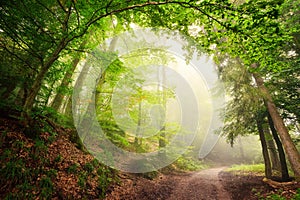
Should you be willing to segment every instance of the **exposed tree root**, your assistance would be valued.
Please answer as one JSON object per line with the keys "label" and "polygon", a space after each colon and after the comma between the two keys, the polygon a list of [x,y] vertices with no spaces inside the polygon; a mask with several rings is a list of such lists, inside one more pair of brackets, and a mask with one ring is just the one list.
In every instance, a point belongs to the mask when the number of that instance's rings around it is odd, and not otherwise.
{"label": "exposed tree root", "polygon": [[273,188],[279,189],[280,188],[284,189],[285,190],[293,189],[298,188],[300,187],[300,183],[295,181],[285,182],[278,182],[267,178],[263,178],[263,182],[267,183],[267,184]]}

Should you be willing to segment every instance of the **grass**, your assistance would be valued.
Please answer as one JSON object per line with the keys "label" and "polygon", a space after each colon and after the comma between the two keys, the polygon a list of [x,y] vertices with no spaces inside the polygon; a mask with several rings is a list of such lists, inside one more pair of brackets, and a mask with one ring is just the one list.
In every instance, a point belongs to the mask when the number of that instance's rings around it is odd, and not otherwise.
{"label": "grass", "polygon": [[[294,191],[290,189],[288,190],[277,189],[273,189],[272,191],[261,193],[261,191],[257,188],[253,188],[251,192],[255,192],[257,199],[261,200],[265,199],[266,200],[288,200],[286,199],[295,200],[300,200],[300,188]],[[234,165],[227,169],[226,170],[226,171],[239,175],[244,175],[246,176],[250,174],[260,175],[264,176],[264,172],[265,168],[264,164],[252,164],[250,165],[243,164],[239,165]]]}
{"label": "grass", "polygon": [[243,173],[241,174],[246,173],[250,173],[248,172],[253,173],[262,174],[263,176],[265,168],[264,164],[252,164],[250,165],[242,164],[240,165],[234,165],[227,169],[225,170],[231,172]]}

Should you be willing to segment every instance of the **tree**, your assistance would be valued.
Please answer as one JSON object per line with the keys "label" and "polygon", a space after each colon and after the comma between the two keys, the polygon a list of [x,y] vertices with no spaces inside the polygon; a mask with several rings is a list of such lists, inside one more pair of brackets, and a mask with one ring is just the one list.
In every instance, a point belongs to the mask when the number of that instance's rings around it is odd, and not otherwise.
{"label": "tree", "polygon": [[[36,3],[31,1],[24,1],[20,4],[13,2],[6,2],[1,5],[1,26],[5,36],[12,39],[20,49],[23,49],[26,53],[34,58],[33,60],[36,64],[27,62],[28,68],[37,69],[33,81],[28,87],[28,91],[23,108],[22,115],[27,123],[30,118],[30,112],[34,104],[35,99],[43,84],[43,81],[47,73],[63,52],[69,46],[75,45],[79,38],[83,37],[91,26],[96,23],[101,23],[101,19],[116,13],[144,6],[165,4],[165,2],[162,3],[150,2],[138,4],[138,1],[133,3],[129,2],[122,3],[117,6],[112,2],[108,3],[104,2],[86,4],[86,2],[81,2],[69,1],[63,2],[57,1],[52,3],[41,0]],[[6,51],[22,61],[25,59],[13,53],[8,43],[3,44]]]}
{"label": "tree", "polygon": [[[54,99],[52,102],[51,107],[56,110],[59,111],[60,108],[62,104],[64,97],[63,93],[64,94],[68,88],[72,79],[72,77],[77,66],[80,60],[80,53],[76,53],[74,57],[71,64],[71,68],[65,73],[64,77],[61,82],[60,86],[59,86]],[[79,48],[79,49],[83,49],[87,42],[86,40],[82,42]]]}
{"label": "tree", "polygon": [[[5,87],[2,97],[6,99],[19,88],[23,97],[22,114],[25,124],[29,128],[32,109],[40,96],[45,96],[47,102],[52,90],[51,86],[56,84],[56,79],[50,76],[51,72],[57,72],[60,68],[65,73],[65,66],[56,65],[59,59],[71,51],[79,47],[82,39],[95,24],[102,28],[103,37],[107,37],[107,27],[106,19],[114,14],[127,29],[131,21],[142,26],[161,27],[179,31],[185,35],[190,36],[192,39],[186,47],[187,59],[195,49],[201,52],[212,53],[217,49],[234,57],[239,57],[247,71],[256,74],[257,83],[262,93],[266,95],[265,99],[268,109],[296,176],[300,176],[299,154],[291,141],[281,115],[276,111],[279,101],[274,100],[269,90],[260,78],[269,76],[271,72],[279,72],[287,69],[291,66],[284,61],[290,49],[298,51],[299,47],[299,26],[292,22],[299,19],[298,8],[299,1],[289,1],[285,2],[280,0],[241,2],[237,4],[228,0],[222,1],[216,0],[208,1],[142,1],[138,0],[128,1],[77,1],[71,0],[50,2],[45,0],[31,1],[25,0],[21,2],[11,1],[2,2],[0,9],[1,43],[2,52],[13,57],[14,70],[22,69],[20,76],[25,78],[12,86],[3,84],[6,78],[11,79],[11,73],[6,70],[2,83]],[[285,109],[297,116],[298,115],[294,108],[289,108],[286,101]],[[5,63],[9,63],[9,59],[4,57]],[[293,15],[288,18],[290,11]],[[298,61],[294,60],[295,67]],[[256,65],[255,69],[250,65]]]}
{"label": "tree", "polygon": [[287,154],[293,170],[295,174],[295,177],[300,177],[300,155],[293,142],[291,136],[290,136],[286,127],[283,121],[278,112],[270,94],[269,95],[268,89],[264,86],[264,82],[263,79],[256,74],[254,77],[259,88],[262,94],[269,113],[274,123],[274,125],[281,139],[282,142],[283,140],[283,145],[285,149],[286,154]]}
{"label": "tree", "polygon": [[282,144],[279,138],[275,128],[271,117],[269,113],[267,115],[268,121],[271,131],[273,137],[276,143],[279,154],[280,163],[281,171],[282,180],[284,181],[288,181],[289,179],[289,174],[287,165],[284,151],[282,145]]}
{"label": "tree", "polygon": [[261,116],[257,118],[257,126],[261,143],[263,155],[265,166],[265,174],[266,178],[270,179],[272,176],[272,170],[270,158],[269,154],[266,140],[265,135],[263,128],[263,121],[265,120]]}
{"label": "tree", "polygon": [[[228,58],[227,56],[217,55],[216,60],[219,64],[220,77],[223,80],[228,92],[231,97],[226,110],[225,125],[223,132],[232,145],[233,144],[238,135],[252,134],[258,131],[261,139],[262,145],[264,145],[263,150],[264,159],[266,163],[266,175],[271,176],[269,160],[269,154],[267,151],[268,146],[265,141],[265,135],[268,130],[265,123],[264,123],[266,115],[266,108],[262,105],[263,101],[259,92],[255,86],[251,78],[253,76],[241,65],[243,64],[236,59]],[[275,139],[279,153],[281,165],[282,180],[288,180],[289,178],[285,157],[281,144],[281,142],[273,125],[272,120],[268,114],[269,127],[272,131],[273,138]],[[264,113],[259,115],[256,113]],[[257,126],[257,130],[253,128]]]}
{"label": "tree", "polygon": [[263,130],[265,137],[270,157],[272,170],[275,170],[280,171],[281,165],[280,167],[279,156],[277,151],[277,147],[276,149],[275,144],[272,135],[270,134],[269,125],[266,121],[266,119],[262,120],[265,122],[262,126],[263,126]]}

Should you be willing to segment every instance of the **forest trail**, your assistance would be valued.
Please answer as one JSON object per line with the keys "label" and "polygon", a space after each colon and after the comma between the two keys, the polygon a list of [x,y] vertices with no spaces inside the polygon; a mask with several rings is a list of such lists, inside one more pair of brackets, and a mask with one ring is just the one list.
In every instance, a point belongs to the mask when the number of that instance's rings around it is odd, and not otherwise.
{"label": "forest trail", "polygon": [[214,168],[203,170],[199,172],[195,172],[190,174],[190,176],[184,178],[179,181],[168,200],[182,199],[197,200],[208,200],[206,199],[215,200],[231,200],[230,196],[227,192],[223,187],[221,181],[219,177],[219,173],[225,169],[225,167],[221,167],[217,168]]}
{"label": "forest trail", "polygon": [[195,172],[179,173],[174,174],[162,175],[156,180],[141,180],[140,178],[134,179],[136,180],[129,179],[117,188],[114,188],[114,190],[111,194],[107,196],[106,200],[128,199],[149,200],[229,200],[231,199],[229,194],[223,187],[222,181],[219,176],[220,172],[227,168],[225,167],[218,167],[216,168],[212,168]]}

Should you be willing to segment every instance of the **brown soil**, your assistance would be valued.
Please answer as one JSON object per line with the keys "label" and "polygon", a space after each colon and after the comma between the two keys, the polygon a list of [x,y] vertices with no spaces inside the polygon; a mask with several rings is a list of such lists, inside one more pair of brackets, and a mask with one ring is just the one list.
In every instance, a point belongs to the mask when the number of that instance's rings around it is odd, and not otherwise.
{"label": "brown soil", "polygon": [[[288,199],[296,193],[296,187],[292,189],[280,189],[274,190],[262,181],[263,176],[255,174],[235,174],[224,171],[225,167],[218,167],[195,172],[174,172],[174,170],[167,170],[164,174],[160,173],[157,177],[152,180],[145,178],[146,174],[132,174],[118,173],[120,180],[117,184],[111,185],[106,196],[106,200],[165,200],[199,200],[203,199],[208,200],[244,200],[261,199],[271,194],[279,194],[284,196]],[[55,189],[50,199],[98,199],[102,193],[104,188],[99,187],[98,182],[98,176],[95,168],[87,177],[85,189],[83,189],[78,185],[79,178],[78,174],[81,172],[87,173],[84,169],[85,165],[93,160],[92,156],[83,152],[76,148],[74,143],[70,142],[69,137],[65,130],[61,130],[55,140],[50,142],[50,137],[48,132],[40,134],[40,140],[43,140],[47,146],[47,153],[40,152],[38,157],[34,160],[28,155],[31,153],[37,153],[37,148],[33,139],[27,138],[23,133],[17,120],[9,120],[0,118],[0,156],[4,156],[4,151],[9,150],[15,153],[12,158],[8,157],[4,160],[7,162],[14,158],[22,159],[26,167],[32,170],[39,169],[44,169],[35,179],[31,178],[29,183],[34,186],[37,185],[41,177],[45,176],[44,172],[54,168],[58,175],[51,178]],[[0,181],[0,200],[9,192],[19,192],[15,185],[21,180],[10,179]],[[69,173],[68,170],[74,165],[78,166],[75,173]],[[38,194],[42,188],[34,187],[31,194]],[[1,170],[6,163],[1,163]],[[0,174],[1,176],[5,177],[5,174]],[[149,173],[149,177],[154,174]],[[60,157],[59,161],[55,160]],[[15,144],[23,144],[18,146]]]}
{"label": "brown soil", "polygon": [[224,187],[230,194],[230,199],[235,200],[250,200],[259,199],[259,197],[258,193],[266,194],[272,190],[272,188],[262,182],[263,176],[255,174],[250,174],[252,173],[245,175],[240,174],[236,174],[229,172],[222,171],[219,175],[221,179],[222,180],[223,180]]}
{"label": "brown soil", "polygon": [[138,176],[130,175],[132,177],[123,178],[122,184],[115,187],[111,194],[107,196],[106,200],[128,199],[151,200],[163,199],[174,200],[186,199],[191,200],[195,200],[208,199],[212,200],[216,199],[222,199],[227,200],[231,199],[229,194],[223,187],[222,180],[219,175],[224,168],[225,167],[219,167],[217,168],[213,168],[197,172],[179,173],[174,173],[166,175],[161,175],[157,178],[153,180],[150,180],[139,177]]}
{"label": "brown soil", "polygon": [[161,174],[157,178],[150,180],[137,175],[128,174],[120,176],[122,182],[112,187],[111,193],[107,195],[106,200],[152,200],[230,200],[249,200],[260,199],[275,193],[283,195],[289,199],[295,192],[295,190],[288,191],[276,190],[270,187],[262,181],[263,176],[255,174],[239,175],[224,171],[225,167],[220,167],[199,171],[200,172],[177,173],[173,173],[166,175]]}

